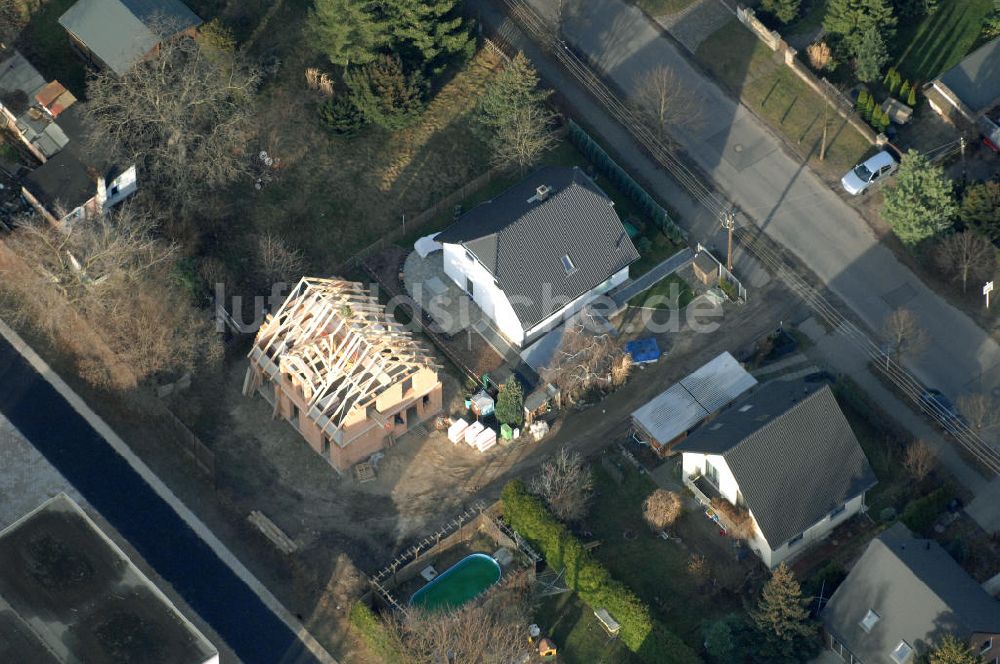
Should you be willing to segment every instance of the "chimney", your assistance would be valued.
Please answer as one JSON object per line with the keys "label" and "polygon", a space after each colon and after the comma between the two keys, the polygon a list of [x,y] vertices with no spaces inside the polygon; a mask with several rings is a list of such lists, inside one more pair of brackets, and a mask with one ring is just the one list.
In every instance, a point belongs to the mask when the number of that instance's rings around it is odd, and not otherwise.
{"label": "chimney", "polygon": [[107,201],[107,194],[105,178],[101,175],[97,173],[96,178],[97,190],[95,198],[99,213],[103,213],[105,205]]}
{"label": "chimney", "polygon": [[528,199],[528,203],[542,202],[547,199],[551,191],[551,187],[545,184],[537,186],[535,195]]}

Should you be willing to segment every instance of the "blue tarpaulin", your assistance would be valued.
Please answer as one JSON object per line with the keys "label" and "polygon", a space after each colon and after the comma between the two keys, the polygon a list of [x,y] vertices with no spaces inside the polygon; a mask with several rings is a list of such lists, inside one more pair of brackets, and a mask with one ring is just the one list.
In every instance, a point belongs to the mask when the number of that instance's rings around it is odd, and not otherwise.
{"label": "blue tarpaulin", "polygon": [[638,339],[625,343],[625,351],[632,357],[633,363],[638,364],[653,363],[658,361],[661,355],[657,340],[653,337],[642,339]]}

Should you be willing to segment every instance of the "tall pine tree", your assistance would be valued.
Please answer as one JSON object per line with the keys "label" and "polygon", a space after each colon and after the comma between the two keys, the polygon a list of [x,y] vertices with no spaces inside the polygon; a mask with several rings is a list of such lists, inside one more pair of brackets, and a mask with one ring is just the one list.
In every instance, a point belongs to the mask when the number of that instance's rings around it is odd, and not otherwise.
{"label": "tall pine tree", "polygon": [[761,638],[757,658],[769,664],[795,664],[808,661],[818,648],[816,626],[811,622],[806,606],[807,601],[803,599],[800,586],[787,566],[783,562],[774,572],[762,591],[757,607],[750,615]]}
{"label": "tall pine tree", "polygon": [[923,156],[911,149],[902,159],[894,184],[886,189],[881,214],[882,218],[892,226],[893,230],[904,244],[912,245],[950,228],[958,211],[954,196],[952,181],[946,177],[941,166],[932,164]]}
{"label": "tall pine tree", "polygon": [[872,25],[865,29],[854,53],[856,74],[860,81],[867,83],[877,80],[880,76],[883,67],[889,59],[887,48],[878,28]]}
{"label": "tall pine tree", "polygon": [[897,20],[893,13],[893,7],[890,0],[830,0],[824,17],[823,26],[827,31],[840,35],[850,53],[856,56],[858,46],[866,30],[873,26],[880,31],[881,36],[885,43],[890,43],[894,37]]}
{"label": "tall pine tree", "polygon": [[376,3],[370,0],[314,0],[314,6],[309,15],[308,36],[315,48],[325,54],[333,64],[344,66],[372,62],[379,53],[379,49],[387,45],[390,37],[387,24],[376,14]]}
{"label": "tall pine tree", "polygon": [[480,98],[477,107],[479,122],[492,131],[507,123],[520,110],[532,105],[543,103],[551,93],[538,88],[539,79],[538,74],[524,54],[519,52],[489,83]]}
{"label": "tall pine tree", "polygon": [[801,0],[763,0],[761,8],[773,15],[784,24],[791,22],[798,14],[800,9]]}
{"label": "tall pine tree", "polygon": [[515,376],[511,375],[501,388],[498,395],[495,411],[496,417],[502,423],[517,427],[524,421],[524,404],[523,391],[520,383]]}
{"label": "tall pine tree", "polygon": [[466,23],[459,11],[459,0],[382,0],[381,5],[386,20],[391,26],[393,41],[401,49],[405,60],[413,60],[412,65],[418,65],[432,75],[439,73],[452,61],[470,56],[475,45]]}

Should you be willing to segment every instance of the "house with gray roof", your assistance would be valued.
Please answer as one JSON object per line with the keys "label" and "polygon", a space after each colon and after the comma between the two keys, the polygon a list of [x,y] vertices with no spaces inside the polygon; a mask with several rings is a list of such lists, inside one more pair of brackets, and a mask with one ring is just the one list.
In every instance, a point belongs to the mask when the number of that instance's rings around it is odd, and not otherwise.
{"label": "house with gray roof", "polygon": [[640,258],[608,196],[579,168],[551,167],[538,170],[494,199],[480,205],[459,217],[455,223],[434,238],[443,248],[444,272],[473,299],[502,335],[515,345],[526,345],[629,277],[629,265]]}
{"label": "house with gray roof", "polygon": [[953,118],[957,115],[972,123],[977,123],[981,116],[1000,103],[1000,38],[996,38],[980,47],[957,64],[932,81],[925,89],[929,103],[935,111],[947,118]]}
{"label": "house with gray roof", "polygon": [[59,22],[68,33],[72,44],[86,59],[121,76],[134,64],[156,50],[162,41],[182,33],[193,36],[195,28],[203,21],[180,0],[79,0],[59,18]]}
{"label": "house with gray roof", "polygon": [[873,540],[830,599],[822,613],[827,646],[849,664],[907,664],[921,660],[947,633],[965,643],[986,663],[1000,663],[1000,604],[967,574],[943,548],[934,541],[915,538],[905,525],[897,523]]}
{"label": "house with gray roof", "polygon": [[[778,379],[758,387],[692,432],[673,449],[682,454],[683,479],[696,497],[711,509],[712,498],[725,500],[748,517],[753,528],[747,543],[770,569],[798,555],[811,544],[826,537],[837,526],[865,509],[864,495],[877,481],[864,453],[827,383]],[[720,526],[728,526],[720,517]]]}

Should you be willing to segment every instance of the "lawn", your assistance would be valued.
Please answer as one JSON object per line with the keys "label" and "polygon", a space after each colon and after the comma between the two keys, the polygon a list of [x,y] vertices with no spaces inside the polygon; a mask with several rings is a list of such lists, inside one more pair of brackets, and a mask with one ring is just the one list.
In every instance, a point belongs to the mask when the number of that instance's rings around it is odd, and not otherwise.
{"label": "lawn", "polygon": [[926,82],[956,64],[973,49],[979,39],[985,17],[992,11],[993,0],[940,0],[938,9],[935,13],[909,25],[900,25],[896,39],[896,52],[900,53],[897,65],[904,77],[920,82]]}
{"label": "lawn", "polygon": [[[642,519],[642,502],[656,487],[648,475],[640,474],[630,465],[622,463],[624,479],[620,486],[600,467],[595,468],[595,486],[597,498],[583,525],[602,544],[593,552],[613,575],[635,591],[670,629],[696,650],[702,649],[702,625],[742,608],[739,598],[724,588],[739,586],[747,569],[729,555],[728,539],[721,539],[700,511],[686,512],[674,529],[683,539],[683,543],[664,541],[653,534]],[[720,589],[710,593],[686,568],[694,551],[708,558],[712,576],[718,580]]]}
{"label": "lawn", "polygon": [[699,46],[696,57],[729,91],[776,130],[781,132],[800,155],[808,159],[813,166],[838,176],[858,162],[872,147],[860,133],[830,109],[828,116],[828,141],[825,162],[820,162],[818,157],[822,139],[824,119],[827,103],[781,62],[778,55],[772,52],[736,19],[732,19]]}
{"label": "lawn", "polygon": [[647,290],[634,297],[627,303],[631,306],[668,310],[682,310],[694,299],[695,295],[686,281],[676,274],[671,274]]}
{"label": "lawn", "polygon": [[558,661],[564,664],[640,664],[641,660],[618,640],[610,639],[593,614],[593,610],[580,600],[576,593],[569,592],[543,598],[536,612],[536,621],[542,630],[543,635],[553,640],[558,650]]}

